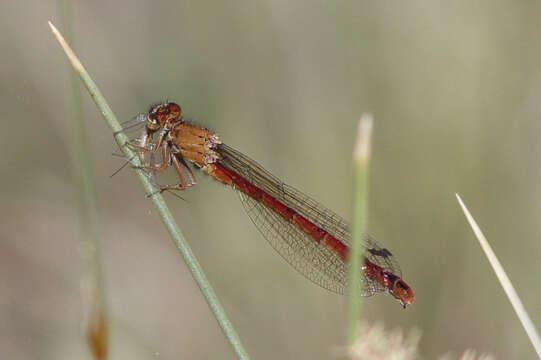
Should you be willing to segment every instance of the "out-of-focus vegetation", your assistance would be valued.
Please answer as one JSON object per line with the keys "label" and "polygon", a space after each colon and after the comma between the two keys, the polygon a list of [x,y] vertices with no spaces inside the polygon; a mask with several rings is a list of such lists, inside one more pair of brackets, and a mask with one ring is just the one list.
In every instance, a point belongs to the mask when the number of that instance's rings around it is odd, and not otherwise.
{"label": "out-of-focus vegetation", "polygon": [[[535,354],[455,202],[454,193],[459,192],[482,227],[535,322],[541,318],[539,274],[541,267],[540,223],[541,145],[541,78],[540,5],[532,2],[495,1],[438,3],[434,2],[326,1],[148,2],[107,2],[74,3],[75,48],[118,116],[127,119],[148,108],[148,104],[167,99],[179,102],[189,118],[218,132],[224,141],[250,155],[274,173],[343,215],[350,216],[351,158],[357,120],[364,111],[374,114],[368,226],[372,235],[399,259],[405,280],[416,290],[416,303],[404,311],[390,295],[367,298],[363,305],[366,321],[382,320],[387,328],[420,329],[419,353],[426,358],[473,349],[500,359],[533,358]],[[0,219],[0,347],[7,359],[62,358],[82,357],[86,350],[80,327],[80,264],[76,205],[70,163],[70,120],[66,114],[69,86],[66,60],[46,25],[51,18],[62,29],[54,2],[4,2],[0,3],[1,30],[0,97],[3,113],[0,131],[3,160]],[[108,178],[123,162],[110,154],[116,151],[111,135],[89,98],[83,97],[100,210],[100,229],[111,326],[112,358],[234,358],[232,353],[156,215],[129,170]],[[330,358],[345,339],[345,300],[310,283],[280,258],[250,222],[233,192],[196,172],[200,184],[182,194],[185,202],[169,195],[171,207],[251,355],[255,358]]]}

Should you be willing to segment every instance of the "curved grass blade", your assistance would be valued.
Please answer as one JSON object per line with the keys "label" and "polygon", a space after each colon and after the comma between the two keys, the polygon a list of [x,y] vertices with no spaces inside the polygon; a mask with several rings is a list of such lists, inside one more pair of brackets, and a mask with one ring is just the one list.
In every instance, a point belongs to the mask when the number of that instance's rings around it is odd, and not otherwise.
{"label": "curved grass blade", "polygon": [[114,138],[127,159],[131,159],[136,174],[147,194],[151,194],[150,198],[158,212],[164,225],[167,229],[204,297],[218,323],[239,359],[249,359],[248,355],[209,282],[196,258],[175,221],[162,196],[155,191],[152,183],[145,171],[137,167],[141,165],[138,157],[132,149],[127,145],[129,140],[122,130],[122,127],[97,86],[86,71],[80,61],[54,25],[49,20],[49,25],[70,61],[73,67],[80,77],[114,134]]}
{"label": "curved grass blade", "polygon": [[537,354],[541,360],[541,340],[539,334],[530,318],[510,280],[502,266],[481,230],[468,210],[459,195],[455,194],[460,205],[481,246],[502,286],[511,303]]}

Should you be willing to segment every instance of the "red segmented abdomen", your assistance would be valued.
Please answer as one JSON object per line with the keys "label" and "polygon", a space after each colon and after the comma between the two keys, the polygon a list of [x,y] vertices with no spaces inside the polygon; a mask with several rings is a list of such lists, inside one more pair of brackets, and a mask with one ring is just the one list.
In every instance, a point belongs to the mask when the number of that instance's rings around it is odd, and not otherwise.
{"label": "red segmented abdomen", "polygon": [[[338,239],[274,197],[252,184],[234,171],[229,169],[218,163],[211,163],[204,166],[203,170],[209,175],[221,182],[231,186],[260,202],[277,213],[285,219],[299,228],[317,242],[321,243],[337,255],[344,261],[346,261],[349,253],[348,247]],[[377,282],[399,300],[404,306],[413,302],[414,296],[410,287],[400,278],[382,267],[375,264],[366,258],[364,258],[364,263],[361,268],[368,278]]]}
{"label": "red segmented abdomen", "polygon": [[348,254],[348,247],[330,234],[294,210],[256,186],[245,180],[242,176],[218,163],[213,163],[205,165],[204,171],[211,176],[223,183],[227,184],[244,193],[272,209],[286,220],[294,224],[316,241],[321,243],[339,256],[342,260],[346,261]]}
{"label": "red segmented abdomen", "polygon": [[414,303],[414,294],[410,287],[398,276],[375,264],[366,258],[364,258],[364,264],[361,268],[368,278],[376,281],[400,301],[404,307],[408,304]]}

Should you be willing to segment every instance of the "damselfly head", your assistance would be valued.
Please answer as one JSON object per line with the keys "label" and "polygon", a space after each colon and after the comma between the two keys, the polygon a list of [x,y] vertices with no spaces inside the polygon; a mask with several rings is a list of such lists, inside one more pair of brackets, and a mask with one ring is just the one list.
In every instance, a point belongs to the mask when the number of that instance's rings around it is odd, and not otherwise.
{"label": "damselfly head", "polygon": [[178,104],[166,102],[158,105],[154,106],[149,113],[146,122],[146,126],[149,130],[154,132],[162,128],[171,129],[173,124],[180,120],[182,111],[180,106]]}

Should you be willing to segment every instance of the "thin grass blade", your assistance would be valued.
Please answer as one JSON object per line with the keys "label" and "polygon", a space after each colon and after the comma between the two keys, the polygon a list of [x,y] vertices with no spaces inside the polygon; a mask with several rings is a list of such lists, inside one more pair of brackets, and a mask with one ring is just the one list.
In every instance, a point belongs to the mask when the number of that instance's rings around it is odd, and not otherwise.
{"label": "thin grass blade", "polygon": [[134,151],[127,145],[129,140],[101,92],[71,48],[53,24],[49,22],[51,29],[65,52],[73,67],[78,74],[113,132],[115,140],[127,159],[132,159],[135,173],[152,201],[164,225],[167,229],[204,297],[218,323],[239,359],[250,359],[238,335],[233,327],[200,265],[175,221],[162,196],[156,192],[152,183],[146,172],[139,168],[140,162]]}
{"label": "thin grass blade", "polygon": [[530,318],[510,280],[502,266],[481,230],[468,210],[459,195],[455,194],[459,203],[479,242],[500,282],[527,334],[539,358],[541,359],[541,340],[539,334]]}
{"label": "thin grass blade", "polygon": [[361,276],[360,271],[363,254],[362,237],[366,233],[368,193],[368,185],[369,169],[371,150],[371,141],[373,121],[371,115],[363,115],[359,121],[357,138],[353,156],[354,177],[351,230],[352,230],[351,247],[349,257],[349,273],[348,304],[347,308],[348,312],[348,325],[347,344],[350,345],[355,341],[357,334],[357,329],[360,318],[361,310],[361,302],[360,298],[361,290]]}

